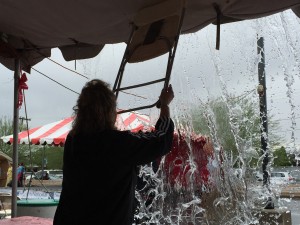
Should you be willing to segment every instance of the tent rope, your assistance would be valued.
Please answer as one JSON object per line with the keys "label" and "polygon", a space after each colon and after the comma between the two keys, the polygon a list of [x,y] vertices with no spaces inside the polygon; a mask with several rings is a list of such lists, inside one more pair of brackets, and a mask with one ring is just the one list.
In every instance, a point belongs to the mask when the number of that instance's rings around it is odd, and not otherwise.
{"label": "tent rope", "polygon": [[49,79],[61,86],[79,95],[79,93],[71,89],[55,80],[51,78],[45,74],[39,71],[34,68],[31,68],[38,73],[39,73]]}
{"label": "tent rope", "polygon": [[[29,182],[28,187],[27,195],[26,196],[26,201],[28,198],[29,193],[31,186],[32,180],[32,176],[37,174],[33,171],[32,155],[31,146],[31,144],[29,134],[28,116],[27,111],[26,103],[25,92],[26,91],[22,90],[23,91],[24,105],[25,115],[26,127],[28,142],[29,155],[30,167],[31,173]],[[49,194],[50,192],[40,179],[36,176],[38,179],[40,183],[52,199],[54,200],[54,194],[53,196]],[[23,191],[25,191],[25,185],[24,183],[24,187]],[[43,177],[43,174],[42,175]]]}

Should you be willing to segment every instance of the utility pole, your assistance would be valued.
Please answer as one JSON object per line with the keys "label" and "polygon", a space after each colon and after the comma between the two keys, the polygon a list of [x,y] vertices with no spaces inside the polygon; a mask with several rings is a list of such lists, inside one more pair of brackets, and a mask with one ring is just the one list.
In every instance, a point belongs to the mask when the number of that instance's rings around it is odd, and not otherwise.
{"label": "utility pole", "polygon": [[[260,125],[261,133],[261,146],[263,158],[262,166],[263,176],[263,186],[267,187],[268,190],[269,188],[269,182],[270,184],[269,174],[267,168],[267,166],[269,162],[269,156],[268,133],[268,129],[267,106],[267,102],[266,85],[265,62],[264,45],[264,41],[263,37],[259,37],[257,41],[257,53],[260,54],[261,58],[260,62],[258,64],[258,76],[259,84],[257,90],[259,95],[260,115],[260,121],[261,127]],[[274,209],[274,205],[273,201],[271,197],[268,197],[268,199],[265,206],[265,209]]]}
{"label": "utility pole", "polygon": [[22,128],[23,130],[23,126],[24,120],[26,121],[30,121],[32,120],[24,117],[19,117],[20,123],[20,127],[19,125],[20,129],[20,132]]}
{"label": "utility pole", "polygon": [[263,185],[268,187],[269,183],[269,174],[267,170],[267,165],[269,161],[269,157],[268,134],[268,129],[267,110],[267,106],[266,85],[265,62],[264,45],[264,41],[263,37],[259,37],[257,41],[257,51],[261,58],[260,62],[258,64],[258,76],[259,84],[257,89],[259,96],[260,113],[261,129],[261,146],[263,157],[262,169],[263,173]]}

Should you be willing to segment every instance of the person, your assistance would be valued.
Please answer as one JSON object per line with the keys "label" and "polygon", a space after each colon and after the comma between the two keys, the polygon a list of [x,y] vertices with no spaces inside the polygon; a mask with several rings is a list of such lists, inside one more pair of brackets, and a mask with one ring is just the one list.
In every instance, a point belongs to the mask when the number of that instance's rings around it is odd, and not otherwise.
{"label": "person", "polygon": [[[132,224],[134,215],[134,202],[135,190],[137,179],[137,166],[149,163],[171,151],[171,147],[173,138],[174,126],[172,119],[170,117],[169,104],[174,97],[174,95],[171,85],[161,91],[159,100],[161,104],[160,109],[160,116],[156,123],[155,130],[147,133],[133,133],[129,131],[118,131],[115,127],[115,123],[117,115],[116,108],[116,98],[114,94],[110,89],[108,84],[100,80],[96,79],[86,83],[81,92],[74,108],[74,119],[71,130],[68,135],[65,143],[63,161],[63,176],[62,189],[59,202],[55,213],[53,225],[81,225],[85,224],[126,225]],[[89,171],[84,170],[83,165],[89,161]],[[88,185],[85,181],[89,181]]]}
{"label": "person", "polygon": [[12,187],[12,163],[9,163],[9,167],[7,173],[7,177],[6,186],[8,187]]}
{"label": "person", "polygon": [[18,167],[17,170],[18,188],[19,187],[24,187],[24,179],[25,169],[24,164],[25,163],[21,162]]}
{"label": "person", "polygon": [[47,171],[44,171],[42,178],[42,180],[49,180],[50,179],[49,174]]}

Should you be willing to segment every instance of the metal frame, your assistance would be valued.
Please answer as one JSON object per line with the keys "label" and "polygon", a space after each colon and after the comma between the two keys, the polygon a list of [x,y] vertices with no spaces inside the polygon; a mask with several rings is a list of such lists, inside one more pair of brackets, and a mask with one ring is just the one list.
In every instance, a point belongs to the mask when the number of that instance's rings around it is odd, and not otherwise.
{"label": "metal frame", "polygon": [[[170,79],[173,66],[173,64],[176,52],[182,25],[185,12],[185,8],[183,8],[182,11],[178,29],[177,34],[174,41],[174,45],[173,50],[171,45],[167,39],[165,39],[167,43],[168,46],[169,44],[169,53],[167,66],[166,73],[165,77],[157,80],[155,80],[148,82],[130,86],[125,87],[121,87],[121,84],[126,64],[128,63],[129,52],[128,51],[128,44],[127,46],[123,56],[119,70],[113,87],[113,92],[115,92],[116,98],[118,98],[119,92],[125,90],[141,87],[150,85],[156,83],[160,82],[164,82],[164,88],[168,87]],[[149,105],[142,106],[119,111],[118,114],[133,111],[150,108],[157,106],[156,107],[160,108],[160,100],[159,100],[154,103]],[[136,27],[134,27],[132,31],[129,39],[129,43],[131,42],[133,34],[136,29]]]}

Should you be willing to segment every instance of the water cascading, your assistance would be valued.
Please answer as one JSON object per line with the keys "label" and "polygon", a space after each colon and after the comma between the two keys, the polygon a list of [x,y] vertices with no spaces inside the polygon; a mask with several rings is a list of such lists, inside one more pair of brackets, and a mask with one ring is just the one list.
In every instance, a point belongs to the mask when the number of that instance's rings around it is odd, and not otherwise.
{"label": "water cascading", "polygon": [[[180,96],[176,95],[175,106],[171,107],[177,129],[173,146],[175,151],[161,159],[156,173],[150,164],[140,168],[140,175],[149,186],[137,194],[140,205],[139,211],[136,216],[141,224],[241,224],[258,224],[259,218],[256,210],[263,209],[269,198],[273,199],[276,207],[282,206],[282,200],[267,187],[256,181],[254,171],[261,171],[263,158],[260,147],[259,98],[256,91],[258,83],[257,74],[257,67],[261,57],[257,53],[257,36],[264,36],[266,45],[265,53],[267,86],[270,118],[270,140],[268,144],[270,151],[270,160],[267,169],[272,171],[273,151],[281,139],[278,125],[272,125],[279,119],[274,116],[279,109],[274,106],[276,102],[276,91],[282,91],[282,86],[275,89],[275,84],[285,82],[286,92],[284,96],[287,100],[290,110],[287,114],[291,122],[290,142],[296,145],[297,109],[294,97],[295,87],[295,76],[299,78],[299,60],[298,41],[295,41],[297,34],[290,30],[300,23],[290,24],[291,13],[286,12],[258,20],[241,22],[242,26],[234,25],[223,26],[220,52],[214,50],[214,27],[210,26],[195,34],[181,37],[171,82],[175,90]],[[277,34],[276,27],[283,27],[284,33]],[[200,142],[196,135],[203,141],[203,146],[194,144]],[[207,170],[207,179],[202,173]],[[146,201],[150,197],[152,203]],[[204,156],[205,160],[198,159]],[[245,31],[244,27],[250,28]]]}

